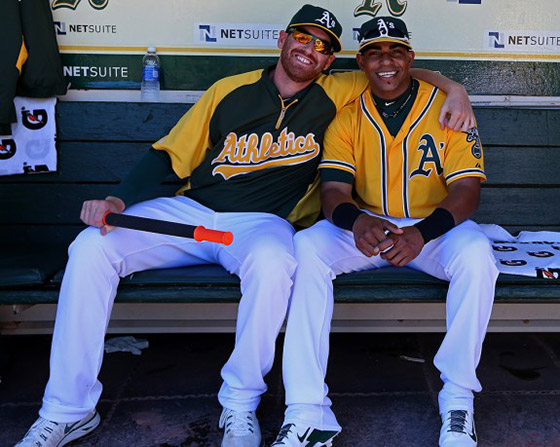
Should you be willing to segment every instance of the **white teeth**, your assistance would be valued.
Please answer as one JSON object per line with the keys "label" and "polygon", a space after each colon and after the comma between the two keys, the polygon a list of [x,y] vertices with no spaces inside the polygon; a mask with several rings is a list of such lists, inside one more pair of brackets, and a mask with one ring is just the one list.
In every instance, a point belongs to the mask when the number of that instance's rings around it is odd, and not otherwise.
{"label": "white teeth", "polygon": [[296,59],[305,64],[309,64],[310,66],[311,62],[307,59],[302,57],[303,56],[295,55]]}
{"label": "white teeth", "polygon": [[386,77],[386,78],[394,76],[397,72],[396,71],[393,71],[389,72],[381,72],[377,74],[382,77]]}

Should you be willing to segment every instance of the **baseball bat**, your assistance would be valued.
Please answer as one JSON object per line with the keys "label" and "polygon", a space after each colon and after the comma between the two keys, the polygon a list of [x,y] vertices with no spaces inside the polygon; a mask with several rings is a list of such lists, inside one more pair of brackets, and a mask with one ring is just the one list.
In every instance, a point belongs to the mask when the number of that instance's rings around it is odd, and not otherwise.
{"label": "baseball bat", "polygon": [[203,226],[196,226],[141,217],[115,213],[107,211],[102,218],[102,224],[136,230],[177,236],[195,239],[197,241],[206,241],[230,245],[233,240],[233,234],[230,232],[224,232],[215,230],[207,229]]}

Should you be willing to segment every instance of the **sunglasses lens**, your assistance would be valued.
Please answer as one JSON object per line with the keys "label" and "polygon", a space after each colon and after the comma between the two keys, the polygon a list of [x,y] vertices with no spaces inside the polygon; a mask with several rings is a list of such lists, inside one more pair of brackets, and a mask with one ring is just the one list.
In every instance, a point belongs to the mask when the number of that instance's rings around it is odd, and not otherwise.
{"label": "sunglasses lens", "polygon": [[296,41],[300,43],[305,45],[314,40],[314,49],[318,52],[324,54],[331,54],[331,46],[326,42],[309,34],[296,30],[292,32],[292,35]]}
{"label": "sunglasses lens", "polygon": [[300,43],[304,44],[308,44],[314,38],[310,35],[299,32],[297,32],[297,31],[293,33],[294,39]]}
{"label": "sunglasses lens", "polygon": [[315,40],[314,44],[314,48],[317,52],[324,53],[326,52],[326,46],[324,42],[320,40]]}

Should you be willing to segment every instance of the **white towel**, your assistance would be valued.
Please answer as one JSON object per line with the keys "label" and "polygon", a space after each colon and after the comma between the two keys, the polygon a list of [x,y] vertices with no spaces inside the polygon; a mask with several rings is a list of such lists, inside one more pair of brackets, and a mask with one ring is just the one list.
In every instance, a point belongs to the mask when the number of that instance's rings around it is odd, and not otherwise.
{"label": "white towel", "polygon": [[522,231],[515,237],[498,225],[492,224],[480,224],[487,237],[491,240],[497,267],[501,273],[528,276],[545,279],[560,279],[560,232],[541,231],[537,232]]}
{"label": "white towel", "polygon": [[56,133],[55,116],[55,110],[56,98],[32,98],[16,97],[14,100],[18,122],[12,125],[12,135],[0,136],[0,175],[10,175],[15,174],[49,172],[56,171],[57,165],[57,158],[55,142]]}

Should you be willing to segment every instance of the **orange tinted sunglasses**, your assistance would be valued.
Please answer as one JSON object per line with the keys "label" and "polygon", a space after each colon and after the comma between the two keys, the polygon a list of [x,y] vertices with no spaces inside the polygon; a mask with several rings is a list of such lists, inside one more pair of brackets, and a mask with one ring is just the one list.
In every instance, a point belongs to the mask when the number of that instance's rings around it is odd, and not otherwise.
{"label": "orange tinted sunglasses", "polygon": [[299,43],[305,45],[313,41],[314,50],[322,54],[329,55],[333,53],[332,45],[328,42],[306,32],[299,30],[295,28],[290,28],[287,32]]}

